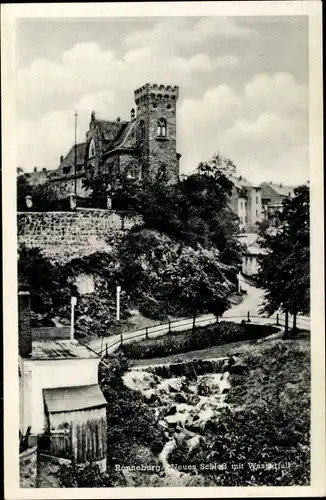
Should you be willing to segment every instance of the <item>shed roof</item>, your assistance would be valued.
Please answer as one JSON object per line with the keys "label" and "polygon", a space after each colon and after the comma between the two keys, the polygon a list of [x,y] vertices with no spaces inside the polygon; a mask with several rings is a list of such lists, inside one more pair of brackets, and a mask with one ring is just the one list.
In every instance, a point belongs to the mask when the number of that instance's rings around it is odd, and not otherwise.
{"label": "shed roof", "polygon": [[49,413],[54,413],[72,411],[93,408],[105,406],[107,403],[102,392],[97,384],[94,385],[66,387],[62,388],[43,389],[43,396]]}
{"label": "shed roof", "polygon": [[90,350],[85,346],[81,344],[76,340],[48,340],[46,341],[33,341],[32,346],[32,354],[31,359],[36,360],[48,360],[71,359],[80,359],[99,358],[96,354]]}

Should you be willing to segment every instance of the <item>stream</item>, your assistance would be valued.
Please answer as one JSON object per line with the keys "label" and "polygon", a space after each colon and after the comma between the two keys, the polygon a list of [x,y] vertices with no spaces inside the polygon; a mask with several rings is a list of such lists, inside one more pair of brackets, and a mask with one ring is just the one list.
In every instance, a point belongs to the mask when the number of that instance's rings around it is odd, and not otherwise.
{"label": "stream", "polygon": [[124,384],[133,390],[141,392],[147,402],[155,411],[156,424],[162,427],[167,441],[158,457],[164,469],[166,477],[170,478],[172,482],[179,479],[184,473],[169,462],[170,455],[180,444],[185,444],[189,451],[197,448],[201,441],[205,439],[205,429],[208,424],[217,420],[221,409],[230,406],[224,401],[231,386],[229,380],[228,362],[225,358],[216,360],[207,360],[199,365],[193,362],[180,363],[171,365],[156,365],[134,368],[123,375]]}

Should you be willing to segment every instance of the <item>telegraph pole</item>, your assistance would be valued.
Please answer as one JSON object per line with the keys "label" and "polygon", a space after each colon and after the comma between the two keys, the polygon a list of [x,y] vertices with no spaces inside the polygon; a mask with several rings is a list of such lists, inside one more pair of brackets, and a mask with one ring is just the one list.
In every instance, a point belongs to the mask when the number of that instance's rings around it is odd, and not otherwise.
{"label": "telegraph pole", "polygon": [[76,197],[77,195],[77,117],[78,115],[76,110],[74,117],[75,115],[75,155],[74,170],[75,174],[74,187],[74,193]]}

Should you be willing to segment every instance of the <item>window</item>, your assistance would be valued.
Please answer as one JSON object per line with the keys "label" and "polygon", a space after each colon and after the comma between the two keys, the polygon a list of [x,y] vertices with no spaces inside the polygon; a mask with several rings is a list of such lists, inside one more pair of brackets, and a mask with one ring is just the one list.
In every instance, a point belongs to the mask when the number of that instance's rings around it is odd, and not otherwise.
{"label": "window", "polygon": [[89,146],[89,152],[88,156],[89,158],[93,158],[95,155],[95,144],[94,139],[92,139]]}
{"label": "window", "polygon": [[165,165],[161,165],[158,171],[157,176],[158,180],[165,180],[166,178],[166,167]]}
{"label": "window", "polygon": [[256,215],[258,218],[259,212],[258,214],[258,210],[256,210]]}
{"label": "window", "polygon": [[257,195],[256,200],[256,204],[259,204],[259,198]]}
{"label": "window", "polygon": [[160,118],[157,123],[157,136],[160,137],[166,137],[167,133],[167,123],[165,118]]}
{"label": "window", "polygon": [[140,140],[144,140],[145,138],[146,131],[145,128],[145,123],[142,119],[140,122]]}
{"label": "window", "polygon": [[70,166],[67,166],[63,167],[63,173],[67,175],[70,171],[71,169],[71,167]]}

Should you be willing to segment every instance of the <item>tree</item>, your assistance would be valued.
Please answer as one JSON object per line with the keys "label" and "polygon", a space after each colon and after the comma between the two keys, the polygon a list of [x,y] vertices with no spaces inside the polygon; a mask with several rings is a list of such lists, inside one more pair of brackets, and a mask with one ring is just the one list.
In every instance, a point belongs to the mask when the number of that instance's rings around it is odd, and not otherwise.
{"label": "tree", "polygon": [[[196,250],[190,247],[184,247],[177,259],[169,263],[164,272],[164,279],[166,294],[170,300],[175,301],[179,304],[183,311],[193,317],[193,331],[195,328],[195,324],[197,313],[210,313],[220,316],[227,308],[229,304],[228,299],[231,293],[234,292],[237,269],[222,263],[217,250],[209,250],[202,248],[199,244]],[[228,277],[233,276],[232,282]]]}
{"label": "tree", "polygon": [[265,299],[262,311],[271,314],[279,310],[284,311],[286,316],[286,338],[288,334],[288,315],[293,314],[293,329],[296,330],[296,318],[298,313],[308,313],[310,306],[310,257],[309,216],[309,188],[305,186],[300,186],[294,190],[294,197],[285,199],[283,203],[283,210],[280,214],[280,226],[274,235],[265,233],[262,242],[266,251],[265,255],[259,257],[260,269],[258,276],[258,285],[265,289]]}
{"label": "tree", "polygon": [[58,208],[58,193],[52,184],[47,181],[42,184],[34,185],[30,184],[29,175],[28,173],[24,174],[17,175],[17,211],[26,211],[26,196],[31,196],[33,205],[33,210],[44,211],[52,210]]}

